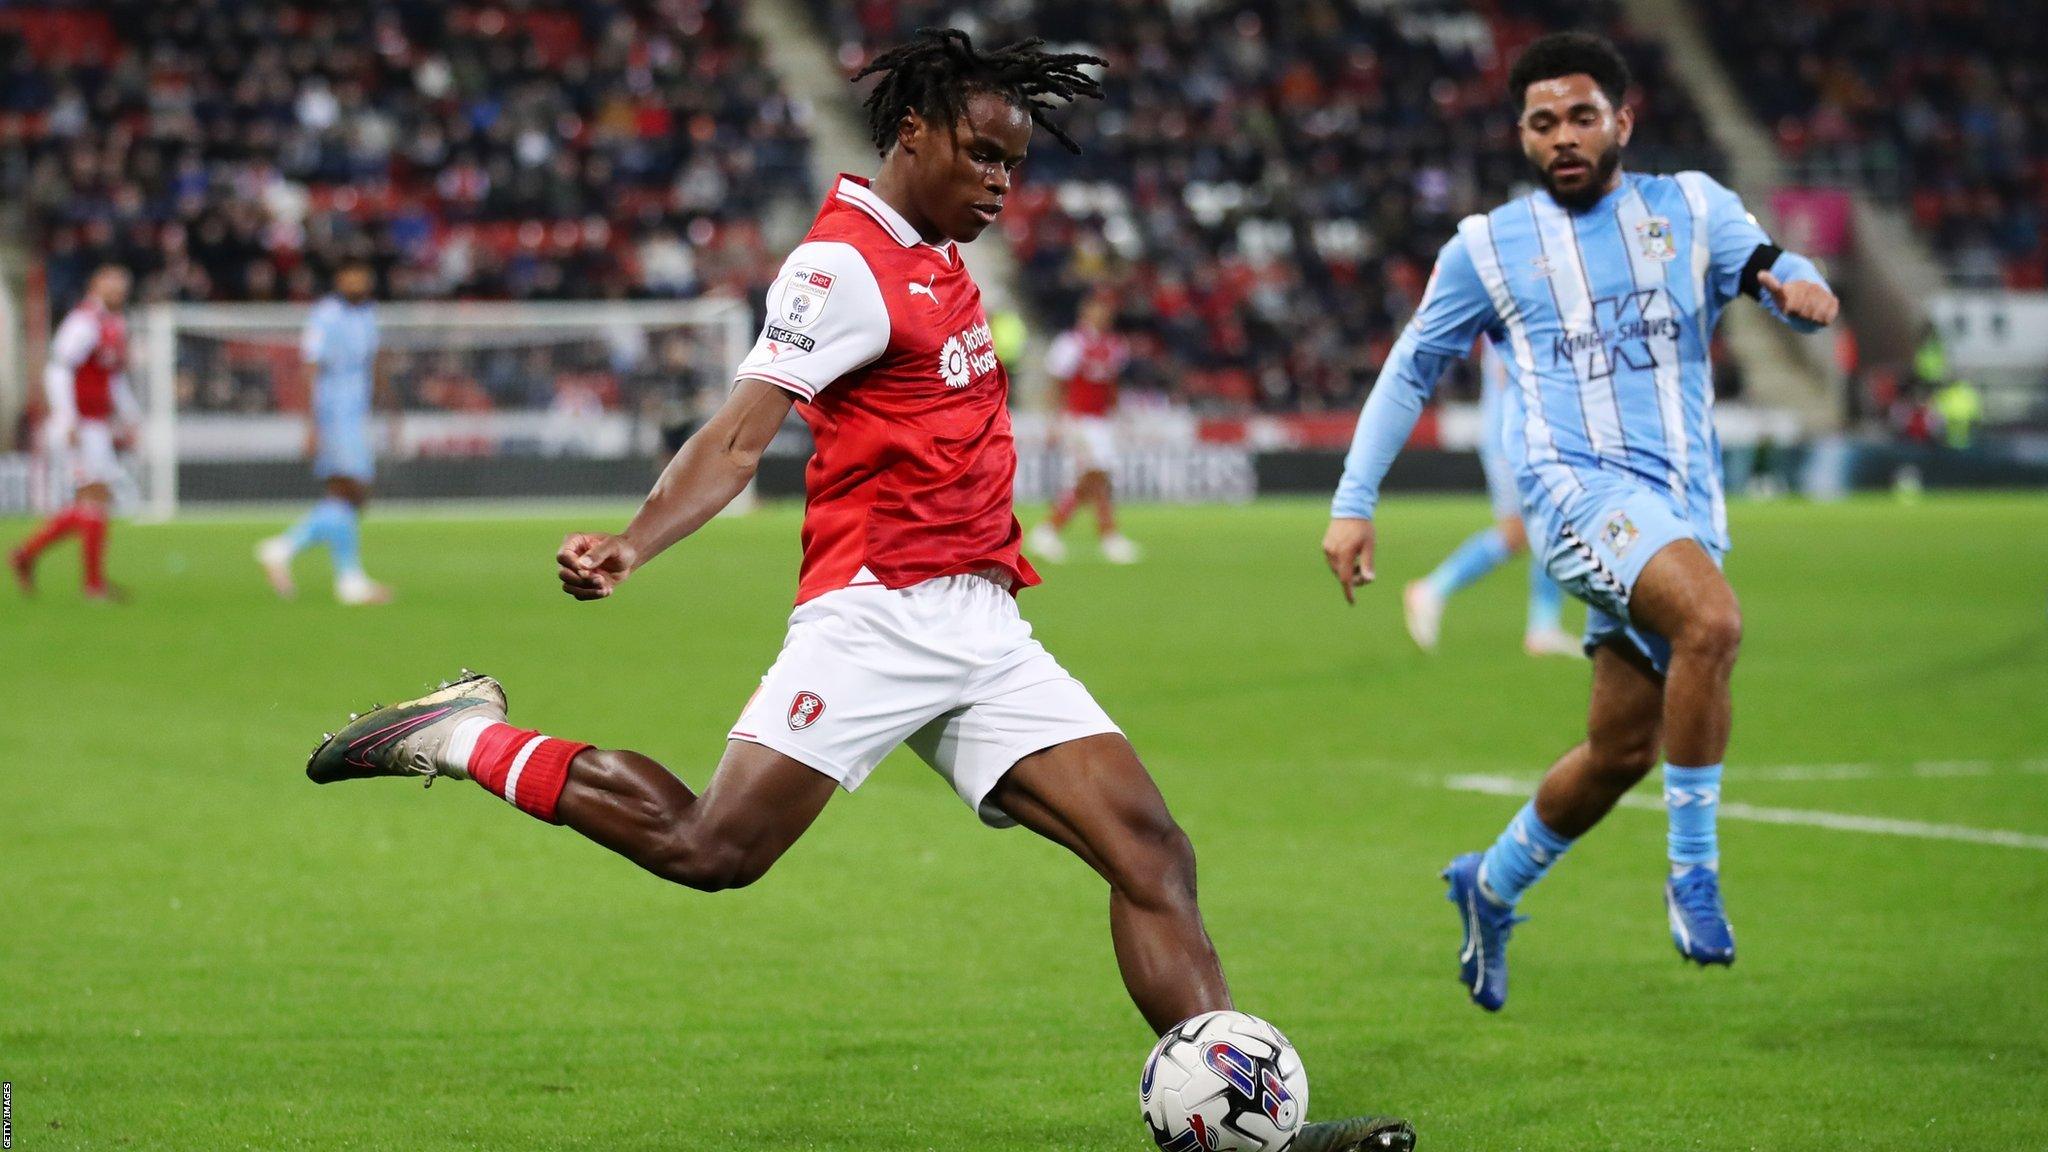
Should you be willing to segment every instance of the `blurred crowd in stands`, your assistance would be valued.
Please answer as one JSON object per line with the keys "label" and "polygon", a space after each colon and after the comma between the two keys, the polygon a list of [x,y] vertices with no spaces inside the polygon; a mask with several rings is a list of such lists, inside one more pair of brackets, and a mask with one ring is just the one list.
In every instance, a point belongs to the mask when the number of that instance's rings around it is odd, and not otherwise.
{"label": "blurred crowd in stands", "polygon": [[[43,256],[51,305],[68,306],[94,265],[114,259],[137,271],[140,300],[309,300],[344,259],[372,260],[384,299],[590,299],[728,294],[758,303],[786,243],[814,209],[810,109],[786,95],[739,18],[745,0],[39,0],[31,7],[0,5],[0,215]],[[1726,169],[1655,39],[1629,29],[1615,0],[806,0],[847,75],[921,25],[962,26],[986,47],[1033,35],[1110,58],[1108,97],[1061,114],[1085,152],[1072,157],[1041,135],[1001,224],[1020,262],[1029,311],[1042,328],[1063,326],[1084,294],[1106,287],[1135,346],[1129,384],[1207,412],[1351,412],[1360,402],[1457,219],[1519,192],[1525,179],[1503,83],[1515,51],[1545,30],[1587,27],[1616,38],[1634,68],[1640,125],[1627,162],[1642,170]],[[1895,188],[1965,282],[2041,286],[2048,259],[2040,228],[2048,190],[2048,24],[2027,0],[1719,0],[1700,4],[1717,46],[1789,156],[1895,176]],[[247,372],[186,382],[187,403],[237,411],[291,402]],[[410,400],[461,409],[433,359],[421,357],[403,375]],[[1874,373],[1865,414],[1899,408]],[[1741,375],[1723,358],[1722,394],[1738,394]],[[1448,395],[1471,395],[1469,371],[1446,384]]]}
{"label": "blurred crowd in stands", "polygon": [[63,308],[94,264],[116,259],[137,271],[140,299],[257,301],[312,298],[342,259],[371,258],[387,297],[502,299],[684,297],[715,289],[758,294],[777,265],[760,236],[763,215],[784,202],[811,211],[808,110],[786,98],[739,22],[737,0],[514,0],[510,3],[380,0],[360,3],[121,0],[41,0],[35,7],[0,7],[0,193],[46,258],[51,302]]}
{"label": "blurred crowd in stands", "polygon": [[2048,286],[2048,240],[2043,230],[2048,194],[2048,7],[2028,0],[1697,0],[1703,25],[1744,93],[1799,173],[1809,178],[1850,180],[1905,202],[1917,229],[1941,251],[1955,280],[1966,285],[2038,290]]}
{"label": "blurred crowd in stands", "polygon": [[1633,99],[1645,119],[1629,161],[1644,168],[1719,167],[1699,115],[1669,76],[1658,45],[1627,30],[1608,0],[1535,0],[1501,16],[1497,6],[1452,0],[1376,5],[1320,0],[1196,4],[1163,0],[810,0],[841,43],[841,64],[850,70],[921,25],[961,26],[990,48],[1030,34],[1106,56],[1114,78],[1104,101],[1076,104],[1062,119],[1085,152],[1072,158],[1040,137],[1003,219],[1040,316],[1064,322],[1083,293],[1108,283],[1120,304],[1120,324],[1138,344],[1133,382],[1181,396],[1199,408],[1305,411],[1355,409],[1426,281],[1436,251],[1462,216],[1497,205],[1524,179],[1503,80],[1516,49],[1543,32],[1563,27],[1595,28],[1617,37],[1638,75]]}

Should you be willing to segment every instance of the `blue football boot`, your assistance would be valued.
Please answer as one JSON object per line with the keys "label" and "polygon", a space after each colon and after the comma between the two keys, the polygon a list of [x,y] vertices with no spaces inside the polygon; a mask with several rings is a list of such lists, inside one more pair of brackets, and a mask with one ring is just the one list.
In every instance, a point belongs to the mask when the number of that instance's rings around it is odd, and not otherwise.
{"label": "blue football boot", "polygon": [[1665,886],[1665,896],[1672,939],[1681,956],[1700,965],[1732,965],[1735,958],[1735,943],[1732,928],[1724,912],[1716,870],[1705,865],[1694,865],[1672,875]]}
{"label": "blue football boot", "polygon": [[1458,907],[1464,940],[1460,954],[1460,978],[1474,1003],[1489,1011],[1497,1011],[1504,1005],[1508,991],[1506,949],[1513,927],[1527,918],[1514,915],[1513,907],[1500,905],[1483,891],[1478,878],[1483,854],[1475,852],[1458,855],[1440,875],[1448,882],[1447,899]]}

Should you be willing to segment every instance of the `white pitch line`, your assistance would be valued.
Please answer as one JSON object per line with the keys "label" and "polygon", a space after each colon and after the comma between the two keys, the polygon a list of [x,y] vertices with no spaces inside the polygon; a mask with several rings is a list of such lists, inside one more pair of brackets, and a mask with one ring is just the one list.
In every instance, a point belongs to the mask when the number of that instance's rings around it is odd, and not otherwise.
{"label": "white pitch line", "polygon": [[1778,765],[1738,766],[1739,777],[1745,781],[1774,782],[1846,781],[1892,778],[1942,779],[2017,774],[2048,774],[2048,761],[2032,760],[2018,762],[2005,766],[1991,760],[1961,760],[1957,761],[1920,761],[1909,764],[1889,766],[1866,762]]}
{"label": "white pitch line", "polygon": [[[1867,833],[2025,849],[2048,852],[2048,836],[2004,830],[1875,817],[1818,810],[1767,807],[1738,802],[1722,802],[1718,814],[1729,819]],[[1451,790],[1506,796],[1525,796],[1533,784],[1509,776],[1491,775],[1457,775],[1445,778],[1442,784]],[[1626,807],[1664,811],[1661,798],[1626,794],[1619,803]]]}

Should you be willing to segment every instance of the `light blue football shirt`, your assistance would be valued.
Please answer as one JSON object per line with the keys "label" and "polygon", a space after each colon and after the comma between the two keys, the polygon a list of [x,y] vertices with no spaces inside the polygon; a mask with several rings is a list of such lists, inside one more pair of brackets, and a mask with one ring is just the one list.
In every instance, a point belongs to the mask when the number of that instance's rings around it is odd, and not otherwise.
{"label": "light blue football shirt", "polygon": [[303,359],[316,369],[312,401],[315,418],[324,425],[367,420],[372,407],[375,360],[379,346],[379,332],[373,305],[367,302],[354,306],[338,295],[329,295],[313,307],[302,338]]}
{"label": "light blue football shirt", "polygon": [[[1701,172],[1669,176],[1626,174],[1617,188],[1583,211],[1567,210],[1542,189],[1464,221],[1442,250],[1416,315],[1397,343],[1367,405],[1332,511],[1339,516],[1371,516],[1380,480],[1449,357],[1464,355],[1484,335],[1506,369],[1500,432],[1524,502],[1568,509],[1595,473],[1617,474],[1666,493],[1677,510],[1727,548],[1720,451],[1712,419],[1713,383],[1708,346],[1722,310],[1740,291],[1744,271],[1758,249],[1772,243],[1735,194]],[[1804,257],[1782,252],[1770,268],[1783,281],[1822,279]],[[1766,293],[1761,303],[1778,315]]]}

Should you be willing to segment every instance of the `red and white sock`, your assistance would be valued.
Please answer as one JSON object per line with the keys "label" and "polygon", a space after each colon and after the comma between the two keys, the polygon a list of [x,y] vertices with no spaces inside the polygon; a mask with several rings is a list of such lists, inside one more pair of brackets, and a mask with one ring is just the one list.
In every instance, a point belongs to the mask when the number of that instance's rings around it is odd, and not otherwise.
{"label": "red and white sock", "polygon": [[109,527],[105,507],[92,503],[81,503],[78,507],[78,530],[81,537],[84,587],[91,592],[106,592],[104,566],[105,546]]}
{"label": "red and white sock", "polygon": [[1078,489],[1070,489],[1057,500],[1047,520],[1055,531],[1062,529],[1078,508],[1080,500]]}
{"label": "red and white sock", "polygon": [[558,823],[555,809],[566,784],[569,764],[575,755],[593,745],[562,740],[479,716],[460,721],[440,755],[444,766],[462,772],[489,791],[505,799],[523,811],[549,823]]}
{"label": "red and white sock", "polygon": [[81,504],[72,504],[49,517],[30,538],[23,542],[15,551],[29,561],[35,560],[48,547],[82,527]]}

